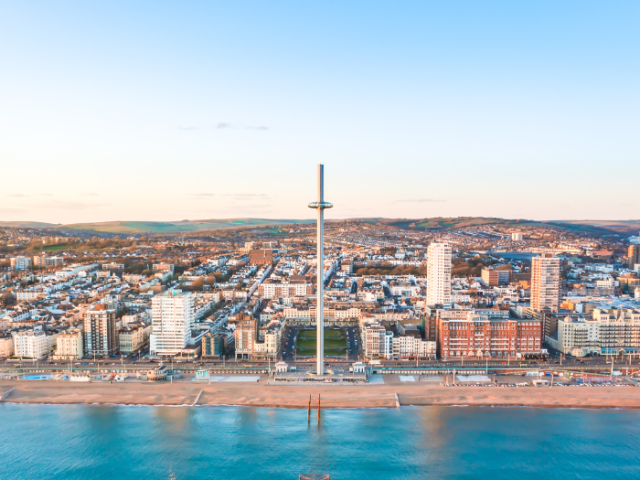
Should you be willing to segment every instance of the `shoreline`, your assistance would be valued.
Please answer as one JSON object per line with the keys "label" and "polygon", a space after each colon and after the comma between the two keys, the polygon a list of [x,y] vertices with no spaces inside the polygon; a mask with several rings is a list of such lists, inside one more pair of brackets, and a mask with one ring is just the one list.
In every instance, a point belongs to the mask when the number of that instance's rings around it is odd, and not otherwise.
{"label": "shoreline", "polygon": [[[370,410],[387,409],[396,410],[410,408],[433,407],[460,408],[493,408],[516,409],[539,409],[546,410],[557,409],[580,410],[640,410],[639,406],[624,407],[604,406],[569,406],[557,405],[495,404],[490,405],[470,404],[411,404],[398,407],[327,407],[326,410]],[[277,405],[263,405],[257,406],[241,404],[199,404],[195,406],[188,404],[140,404],[118,403],[88,403],[84,402],[68,403],[24,402],[13,402],[5,401],[0,403],[8,405],[19,406],[65,406],[69,407],[80,406],[123,407],[139,408],[144,407],[153,408],[157,407],[166,408],[228,408],[269,409],[303,410],[303,407],[297,407]],[[313,407],[312,412],[317,411]]]}
{"label": "shoreline", "polygon": [[640,388],[600,387],[596,388],[560,386],[552,387],[447,387],[436,385],[414,384],[390,384],[358,386],[284,386],[261,383],[232,383],[196,384],[192,382],[156,383],[127,382],[117,383],[94,383],[2,381],[0,385],[0,398],[6,396],[0,403],[22,404],[145,406],[213,406],[283,408],[307,409],[311,394],[311,410],[317,410],[318,395],[321,395],[321,409],[341,409],[398,408],[397,397],[401,406],[458,406],[530,408],[543,408],[640,409]]}

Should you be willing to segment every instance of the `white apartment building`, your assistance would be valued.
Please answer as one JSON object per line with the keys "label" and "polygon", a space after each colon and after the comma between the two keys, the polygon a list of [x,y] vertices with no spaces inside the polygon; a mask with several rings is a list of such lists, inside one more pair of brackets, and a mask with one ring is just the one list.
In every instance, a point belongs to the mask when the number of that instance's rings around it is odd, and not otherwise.
{"label": "white apartment building", "polygon": [[554,348],[566,354],[581,356],[591,353],[601,355],[635,353],[640,351],[640,310],[635,309],[615,310],[595,309],[592,313],[592,319],[574,315],[569,315],[563,319],[559,319],[556,334],[546,337],[547,342]]}
{"label": "white apartment building", "polygon": [[278,297],[287,297],[304,296],[312,294],[313,287],[310,283],[302,282],[265,282],[258,287],[258,291],[260,296],[266,299],[272,299]]}
{"label": "white apartment building", "polygon": [[47,267],[55,267],[63,264],[64,262],[63,257],[56,256],[48,257],[44,255],[40,255],[38,256],[34,256],[33,261],[34,261],[34,265],[38,266]]}
{"label": "white apartment building", "polygon": [[10,259],[11,268],[17,271],[26,270],[30,268],[32,262],[31,258],[22,256],[18,256]]}
{"label": "white apartment building", "polygon": [[100,263],[93,263],[91,264],[79,264],[71,265],[60,270],[56,271],[55,276],[60,277],[66,278],[68,277],[77,275],[82,272],[88,272],[92,270],[100,268]]}
{"label": "white apartment building", "polygon": [[[383,357],[385,353],[389,350],[388,346],[385,348],[388,342],[386,334],[386,329],[378,323],[371,323],[364,326],[362,330],[362,339],[364,350],[364,355],[366,359],[378,358]],[[389,332],[392,339],[392,332]]]}
{"label": "white apartment building", "polygon": [[54,356],[54,360],[70,361],[83,358],[84,347],[83,334],[81,331],[70,331],[61,333],[57,337],[57,344]]}
{"label": "white apartment building", "polygon": [[512,236],[512,241],[515,242],[519,242],[523,241],[523,233],[519,232],[513,232],[511,236]]}
{"label": "white apartment building", "polygon": [[537,311],[547,308],[552,311],[558,311],[560,295],[560,257],[555,257],[551,254],[546,253],[538,257],[533,257],[531,270],[532,274],[531,287],[531,308]]}
{"label": "white apartment building", "polygon": [[47,356],[50,350],[50,346],[49,339],[43,330],[32,330],[30,331],[12,332],[14,356],[22,358],[38,359]]}
{"label": "white apartment building", "polygon": [[179,353],[189,344],[195,320],[195,303],[194,296],[190,293],[177,290],[171,290],[163,294],[153,297],[151,314],[152,322],[151,344],[150,349],[152,355],[175,355]]}
{"label": "white apartment building", "polygon": [[17,301],[32,301],[45,296],[45,293],[42,291],[14,291],[15,296]]}
{"label": "white apartment building", "polygon": [[155,272],[170,272],[172,275],[174,271],[174,266],[175,265],[171,264],[159,263],[161,264],[153,264],[152,267],[152,271]]}
{"label": "white apartment building", "polygon": [[434,305],[439,304],[446,305],[451,303],[451,280],[452,258],[452,249],[447,243],[431,243],[428,248],[427,253],[427,305]]}

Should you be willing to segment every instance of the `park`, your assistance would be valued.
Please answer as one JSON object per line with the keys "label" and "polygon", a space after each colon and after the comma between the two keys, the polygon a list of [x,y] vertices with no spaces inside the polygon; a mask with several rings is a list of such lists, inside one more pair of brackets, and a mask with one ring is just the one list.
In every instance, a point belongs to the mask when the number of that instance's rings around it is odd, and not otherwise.
{"label": "park", "polygon": [[[324,355],[327,357],[343,356],[347,354],[347,338],[344,330],[331,330],[325,329],[324,334]],[[314,328],[313,330],[300,330],[297,335],[296,350],[298,356],[305,356],[316,357],[316,349],[317,333]]]}

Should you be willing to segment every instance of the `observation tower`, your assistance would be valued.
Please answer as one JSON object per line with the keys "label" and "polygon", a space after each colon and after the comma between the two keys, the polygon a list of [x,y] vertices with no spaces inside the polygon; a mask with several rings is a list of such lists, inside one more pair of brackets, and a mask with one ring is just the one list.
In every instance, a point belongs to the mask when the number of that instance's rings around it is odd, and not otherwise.
{"label": "observation tower", "polygon": [[324,288],[324,250],[323,246],[324,240],[324,210],[334,207],[332,204],[324,201],[324,165],[320,163],[317,167],[318,177],[318,194],[317,201],[309,204],[308,207],[317,210],[317,303],[316,311],[317,333],[317,366],[316,375],[324,375]]}

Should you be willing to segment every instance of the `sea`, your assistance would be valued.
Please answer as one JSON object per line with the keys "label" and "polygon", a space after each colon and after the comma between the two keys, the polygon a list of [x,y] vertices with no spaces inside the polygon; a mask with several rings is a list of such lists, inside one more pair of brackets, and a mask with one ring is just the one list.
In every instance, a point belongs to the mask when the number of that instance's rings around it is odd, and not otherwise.
{"label": "sea", "polygon": [[298,474],[328,474],[332,480],[423,479],[563,479],[640,479],[640,411],[634,410],[444,407],[403,407],[399,409],[361,409],[323,410],[319,422],[314,411],[308,423],[306,410],[272,408],[63,405],[30,405],[0,404],[0,479],[21,480],[119,480],[298,479]]}

